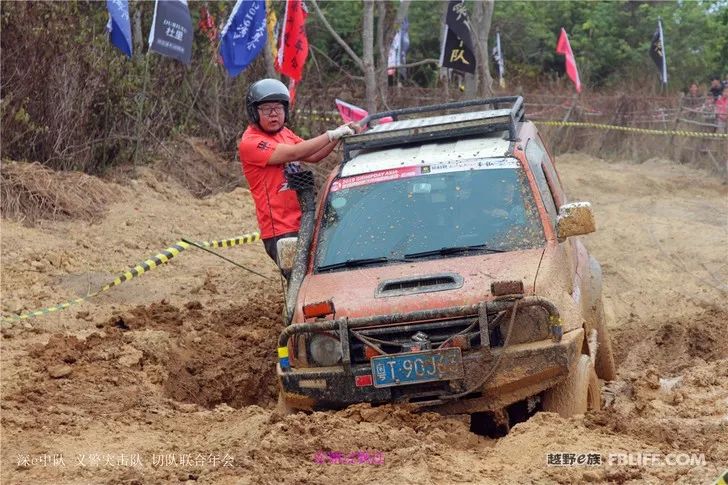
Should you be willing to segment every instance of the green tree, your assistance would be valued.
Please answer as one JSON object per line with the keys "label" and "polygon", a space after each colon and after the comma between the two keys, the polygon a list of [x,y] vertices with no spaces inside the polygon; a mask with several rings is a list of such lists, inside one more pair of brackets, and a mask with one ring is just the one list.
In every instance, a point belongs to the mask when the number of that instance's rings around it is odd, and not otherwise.
{"label": "green tree", "polygon": [[496,2],[493,25],[500,28],[510,75],[516,74],[524,80],[539,83],[544,77],[555,77],[563,74],[563,58],[554,52],[560,28],[564,27],[568,33],[577,61],[583,83],[594,88],[619,86],[631,81],[653,80],[655,87],[658,83],[657,72],[648,55],[649,46],[660,16],[663,20],[670,85],[681,87],[691,79],[705,80],[713,71],[720,70],[725,63],[728,40],[728,3],[721,1],[650,2],[646,1],[590,2],[570,0],[549,2]]}

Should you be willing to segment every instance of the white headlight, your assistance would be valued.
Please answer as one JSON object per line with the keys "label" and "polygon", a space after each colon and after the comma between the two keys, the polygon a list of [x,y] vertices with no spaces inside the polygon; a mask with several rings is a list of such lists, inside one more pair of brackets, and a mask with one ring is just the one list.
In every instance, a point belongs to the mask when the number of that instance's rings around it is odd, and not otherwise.
{"label": "white headlight", "polygon": [[332,336],[324,334],[314,334],[310,339],[309,346],[309,350],[312,360],[317,364],[321,366],[333,366],[340,362],[342,357],[341,352],[341,345],[339,341]]}

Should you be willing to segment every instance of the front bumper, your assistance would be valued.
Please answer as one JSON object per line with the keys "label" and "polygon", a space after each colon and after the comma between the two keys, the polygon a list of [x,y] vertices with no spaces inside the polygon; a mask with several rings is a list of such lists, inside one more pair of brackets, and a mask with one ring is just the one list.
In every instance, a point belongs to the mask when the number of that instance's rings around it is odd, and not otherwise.
{"label": "front bumper", "polygon": [[[558,341],[546,340],[510,345],[505,348],[490,348],[485,336],[482,347],[463,352],[464,378],[451,381],[441,381],[382,388],[355,385],[357,376],[372,376],[371,364],[352,364],[344,359],[344,364],[331,367],[321,367],[292,369],[286,365],[288,360],[278,363],[277,370],[283,397],[291,408],[310,410],[336,409],[363,402],[375,404],[397,402],[408,402],[423,407],[434,408],[443,413],[463,413],[498,409],[547,389],[562,380],[580,352],[584,334],[581,328],[559,336]],[[284,331],[278,345],[285,344],[292,333]],[[479,313],[483,319],[487,319],[485,305],[481,304]],[[483,378],[497,364],[496,369],[481,386]],[[550,303],[550,314],[558,320],[558,314]],[[544,300],[530,297],[539,304],[544,304]]]}

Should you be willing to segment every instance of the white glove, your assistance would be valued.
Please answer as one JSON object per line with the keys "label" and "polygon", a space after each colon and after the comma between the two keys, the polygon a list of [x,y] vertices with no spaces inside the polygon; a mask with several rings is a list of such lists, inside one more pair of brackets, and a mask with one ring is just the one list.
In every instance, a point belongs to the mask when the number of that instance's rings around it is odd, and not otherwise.
{"label": "white glove", "polygon": [[351,127],[347,125],[343,125],[333,130],[328,130],[326,133],[328,137],[329,141],[333,141],[338,140],[344,136],[354,135],[355,133]]}

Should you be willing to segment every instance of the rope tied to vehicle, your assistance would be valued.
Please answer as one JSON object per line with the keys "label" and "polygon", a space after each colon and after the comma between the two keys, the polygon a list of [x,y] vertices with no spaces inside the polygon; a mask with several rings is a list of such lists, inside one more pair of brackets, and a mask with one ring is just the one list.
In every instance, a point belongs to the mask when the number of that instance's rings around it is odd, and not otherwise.
{"label": "rope tied to vehicle", "polygon": [[467,390],[458,394],[442,396],[441,399],[448,400],[457,399],[473,392],[485,384],[495,373],[498,368],[509,345],[513,327],[515,323],[515,319],[520,299],[519,297],[514,302],[510,310],[510,319],[503,346],[494,363],[490,370],[488,372],[478,383]]}

